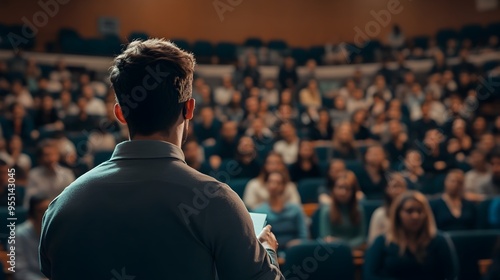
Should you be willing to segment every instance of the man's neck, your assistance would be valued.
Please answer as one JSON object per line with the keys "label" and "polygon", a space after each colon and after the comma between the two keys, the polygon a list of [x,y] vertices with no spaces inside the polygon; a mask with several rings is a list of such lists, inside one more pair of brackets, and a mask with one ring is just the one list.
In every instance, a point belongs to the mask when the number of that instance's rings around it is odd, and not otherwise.
{"label": "man's neck", "polygon": [[[142,135],[136,135],[132,138],[130,139],[131,141],[138,140],[146,140],[159,141],[168,142],[179,147],[181,147],[181,141],[176,135],[166,136],[156,133],[151,135],[146,136]],[[174,136],[176,137],[171,137]]]}

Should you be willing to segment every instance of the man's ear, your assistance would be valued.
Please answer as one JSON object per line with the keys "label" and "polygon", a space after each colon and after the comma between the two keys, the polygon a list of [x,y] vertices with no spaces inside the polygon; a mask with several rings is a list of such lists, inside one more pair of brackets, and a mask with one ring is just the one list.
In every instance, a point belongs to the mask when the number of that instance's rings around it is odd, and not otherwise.
{"label": "man's ear", "polygon": [[185,102],[185,104],[183,110],[184,119],[186,119],[191,120],[194,116],[195,103],[195,99],[191,98]]}
{"label": "man's ear", "polygon": [[114,112],[115,116],[120,123],[125,125],[127,124],[121,107],[117,102],[114,106]]}

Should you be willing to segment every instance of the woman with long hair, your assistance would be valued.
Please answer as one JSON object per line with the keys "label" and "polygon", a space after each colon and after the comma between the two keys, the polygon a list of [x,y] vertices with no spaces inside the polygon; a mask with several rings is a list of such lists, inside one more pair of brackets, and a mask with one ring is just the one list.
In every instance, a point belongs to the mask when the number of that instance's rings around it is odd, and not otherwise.
{"label": "woman with long hair", "polygon": [[387,157],[383,148],[381,145],[374,145],[368,147],[364,156],[363,161],[363,166],[356,175],[360,185],[363,192],[368,199],[382,199],[384,194],[384,189],[387,184],[386,171],[388,170],[389,164]]}
{"label": "woman with long hair", "polygon": [[264,179],[266,188],[269,194],[269,200],[255,209],[254,212],[267,214],[267,223],[272,226],[272,229],[278,241],[279,245],[278,251],[282,251],[287,248],[296,244],[300,243],[301,240],[306,240],[308,236],[305,218],[301,205],[286,201],[285,195],[286,183],[286,176],[283,172],[273,171],[266,175]]}
{"label": "woman with long hair", "polygon": [[427,199],[422,193],[414,191],[408,191],[397,198],[390,207],[389,226],[387,233],[376,238],[374,242],[365,254],[363,274],[365,280],[380,279],[436,280],[453,279],[457,277],[453,263],[452,244],[447,238],[437,232],[433,215]]}
{"label": "woman with long hair", "polygon": [[354,145],[355,140],[354,137],[352,126],[350,123],[346,122],[339,125],[336,129],[333,138],[333,158],[339,158],[345,160],[353,160],[357,159],[357,151]]}
{"label": "woman with long hair", "polygon": [[249,209],[254,209],[263,203],[269,201],[269,193],[265,185],[265,178],[271,172],[282,172],[285,176],[284,180],[285,188],[284,194],[285,201],[298,204],[301,204],[300,196],[294,183],[289,180],[288,171],[281,155],[271,150],[267,156],[259,176],[251,180],[247,183],[243,197],[243,201]]}
{"label": "woman with long hair", "polygon": [[299,144],[299,149],[296,162],[289,167],[290,176],[293,182],[297,182],[305,178],[316,178],[321,176],[321,172],[318,164],[318,160],[314,150],[314,147],[311,141],[307,140],[301,140]]}
{"label": "woman with long hair", "polygon": [[376,237],[387,232],[388,227],[389,223],[389,211],[393,201],[401,194],[407,190],[407,186],[405,178],[400,174],[396,173],[391,175],[389,182],[386,187],[384,191],[384,204],[380,207],[376,209],[372,215],[370,220],[370,224],[368,234],[368,243],[370,244],[374,241]]}
{"label": "woman with long hair", "polygon": [[319,231],[319,236],[329,242],[340,240],[347,242],[352,247],[357,247],[363,244],[365,240],[365,232],[363,220],[363,210],[358,203],[356,195],[356,180],[353,172],[344,172],[335,182],[331,194],[332,200],[331,204],[323,206],[320,210]]}

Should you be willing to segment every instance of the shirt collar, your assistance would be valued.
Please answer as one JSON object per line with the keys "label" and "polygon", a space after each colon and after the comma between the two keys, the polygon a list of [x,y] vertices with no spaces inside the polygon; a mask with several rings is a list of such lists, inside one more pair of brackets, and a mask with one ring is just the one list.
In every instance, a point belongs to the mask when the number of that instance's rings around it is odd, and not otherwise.
{"label": "shirt collar", "polygon": [[185,163],[185,157],[183,152],[181,148],[171,143],[165,141],[153,140],[128,140],[117,144],[111,157],[111,160],[141,158],[174,158],[180,160]]}

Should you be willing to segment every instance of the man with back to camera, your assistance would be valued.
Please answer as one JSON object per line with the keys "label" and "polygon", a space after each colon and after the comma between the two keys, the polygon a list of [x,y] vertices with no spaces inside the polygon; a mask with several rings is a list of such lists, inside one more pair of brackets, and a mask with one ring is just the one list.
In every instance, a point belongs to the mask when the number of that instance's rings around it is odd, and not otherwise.
{"label": "man with back to camera", "polygon": [[186,139],[189,121],[193,118],[195,102],[191,97],[195,61],[192,55],[181,50],[169,42],[162,39],[151,39],[146,41],[133,41],[124,52],[115,58],[110,77],[118,102],[115,106],[115,114],[118,120],[129,127],[130,139],[117,145],[110,160],[103,163],[80,177],[64,190],[50,205],[44,216],[39,250],[41,270],[50,280],[127,279],[192,279],[196,280],[211,279],[284,279],[278,268],[276,257],[277,242],[269,227],[265,227],[257,240],[251,219],[241,199],[226,185],[189,167],[185,162],[181,146]]}

